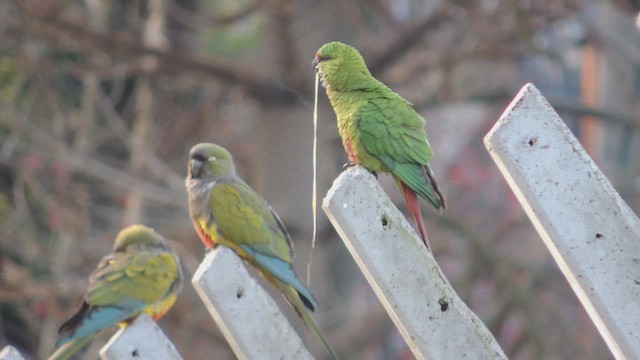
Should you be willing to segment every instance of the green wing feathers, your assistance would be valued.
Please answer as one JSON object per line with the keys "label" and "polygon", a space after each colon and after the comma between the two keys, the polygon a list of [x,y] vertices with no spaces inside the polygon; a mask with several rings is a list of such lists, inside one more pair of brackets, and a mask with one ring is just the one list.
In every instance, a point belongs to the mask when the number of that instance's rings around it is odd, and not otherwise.
{"label": "green wing feathers", "polygon": [[[405,184],[419,195],[430,202],[436,209],[444,208],[444,203],[441,199],[439,192],[436,192],[431,181],[427,180],[425,166],[422,166],[414,164],[400,163],[395,163],[395,166],[392,170],[393,175],[398,178],[401,182]],[[383,162],[387,163],[383,158]]]}
{"label": "green wing feathers", "polygon": [[292,265],[294,255],[290,237],[279,217],[273,212],[266,202],[247,185],[238,180],[226,180],[215,185],[212,190],[211,199],[211,207],[219,232],[225,240],[231,243],[236,250],[245,255],[246,260],[265,272],[265,276],[273,282],[283,282],[289,288],[294,287],[303,297],[310,309],[317,307],[317,302],[310,292],[298,278]]}
{"label": "green wing feathers", "polygon": [[89,285],[80,309],[68,320],[59,327],[60,337],[56,344],[56,349],[50,359],[65,359],[89,343],[95,334],[135,316],[144,311],[156,319],[162,316],[174,303],[178,292],[181,290],[182,278],[179,259],[170,249],[165,240],[148,228],[134,226],[123,230],[116,241],[114,253],[104,257],[89,278]]}
{"label": "green wing feathers", "polygon": [[231,177],[217,180],[216,185],[211,189],[210,202],[211,211],[216,224],[222,245],[233,248],[243,258],[259,270],[266,279],[279,289],[300,316],[307,327],[319,340],[325,349],[332,358],[337,359],[336,355],[309,314],[309,309],[313,310],[317,305],[315,298],[299,279],[292,266],[293,254],[291,239],[280,219],[263,199],[241,180]]}
{"label": "green wing feathers", "polygon": [[[355,115],[358,127],[362,133],[362,142],[366,149],[374,155],[380,156],[386,155],[398,162],[414,162],[425,165],[433,158],[433,152],[429,144],[426,140],[426,134],[424,128],[424,119],[413,110],[408,102],[388,99],[384,98],[374,98]],[[383,106],[388,102],[398,103],[402,106]]]}
{"label": "green wing feathers", "polygon": [[236,178],[217,182],[211,191],[210,201],[211,209],[219,231],[223,238],[237,246],[246,245],[267,256],[276,257],[288,262],[293,260],[293,254],[290,237],[282,225],[279,219],[273,212],[266,202],[247,185]]}
{"label": "green wing feathers", "polygon": [[116,304],[122,299],[134,299],[144,303],[151,304],[166,295],[167,291],[180,275],[178,265],[172,255],[166,252],[158,253],[147,252],[133,255],[125,253],[117,253],[107,261],[107,266],[103,267],[92,276],[86,298],[87,302],[94,306],[108,306]]}
{"label": "green wing feathers", "polygon": [[[433,178],[428,164],[433,156],[433,152],[426,138],[424,127],[424,119],[411,108],[411,104],[396,95],[395,99],[383,98],[371,99],[368,104],[359,111],[356,117],[361,134],[362,145],[370,155],[376,158],[399,180],[404,183],[438,209],[445,207],[444,198],[440,193]],[[362,164],[367,168],[367,164]]]}

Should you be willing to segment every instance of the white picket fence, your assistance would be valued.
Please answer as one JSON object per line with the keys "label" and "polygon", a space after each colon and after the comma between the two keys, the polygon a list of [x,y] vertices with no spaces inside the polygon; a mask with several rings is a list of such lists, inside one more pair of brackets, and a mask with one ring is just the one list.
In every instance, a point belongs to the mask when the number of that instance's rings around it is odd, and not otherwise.
{"label": "white picket fence", "polygon": [[[529,84],[522,89],[485,139],[486,146],[546,245],[617,359],[640,359],[640,222],[589,157],[553,109],[533,85]],[[457,295],[416,233],[386,195],[375,179],[364,169],[357,167],[346,170],[335,182],[323,202],[322,207],[417,359],[507,359],[493,336]],[[239,359],[309,359],[313,358],[268,293],[250,276],[241,260],[231,250],[219,249],[207,255],[191,281]],[[100,353],[101,359],[181,359],[175,348],[153,321],[144,315],[118,332]],[[7,347],[0,354],[0,360],[23,359],[15,349]]]}

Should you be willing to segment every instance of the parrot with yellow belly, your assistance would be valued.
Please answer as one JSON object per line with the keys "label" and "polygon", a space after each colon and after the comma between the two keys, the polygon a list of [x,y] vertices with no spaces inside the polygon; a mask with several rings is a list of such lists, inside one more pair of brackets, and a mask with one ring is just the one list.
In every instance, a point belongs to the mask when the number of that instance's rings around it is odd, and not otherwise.
{"label": "parrot with yellow belly", "polygon": [[133,225],[122,230],[116,238],[112,254],[103,257],[99,264],[89,277],[89,285],[80,308],[72,317],[59,327],[60,338],[53,353],[48,359],[53,360],[69,359],[76,352],[89,344],[98,334],[114,325],[125,326],[141,313],[145,313],[155,320],[161,318],[172,306],[182,288],[182,272],[179,259],[166,240],[152,229],[142,225]]}
{"label": "parrot with yellow belly", "polygon": [[231,154],[221,146],[208,143],[202,143],[193,147],[190,152],[186,184],[188,191],[190,215],[195,229],[207,249],[211,249],[219,245],[232,249],[238,256],[258,270],[261,274],[280,291],[296,311],[307,327],[318,339],[329,356],[334,359],[339,358],[324,337],[309,313],[319,306],[316,299],[298,277],[292,265],[294,255],[291,238],[283,223],[267,203],[237,175]]}

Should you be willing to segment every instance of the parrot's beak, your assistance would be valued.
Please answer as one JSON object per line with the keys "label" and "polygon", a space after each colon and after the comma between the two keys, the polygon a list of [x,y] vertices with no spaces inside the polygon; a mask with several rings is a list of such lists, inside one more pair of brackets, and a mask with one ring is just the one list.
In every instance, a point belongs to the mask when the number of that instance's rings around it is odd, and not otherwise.
{"label": "parrot's beak", "polygon": [[320,59],[317,55],[313,60],[311,64],[312,65],[312,69],[317,72],[318,70],[318,65],[320,61]]}
{"label": "parrot's beak", "polygon": [[203,165],[202,167],[203,163],[201,160],[195,159],[191,159],[189,163],[189,169],[190,177],[193,178],[197,178],[201,176]]}

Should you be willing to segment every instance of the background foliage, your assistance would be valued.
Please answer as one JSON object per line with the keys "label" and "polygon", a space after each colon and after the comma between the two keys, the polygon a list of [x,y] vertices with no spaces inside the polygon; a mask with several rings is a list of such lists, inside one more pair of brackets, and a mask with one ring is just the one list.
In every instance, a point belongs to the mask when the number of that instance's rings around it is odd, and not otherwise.
{"label": "background foliage", "polygon": [[[296,240],[298,272],[305,277],[311,237],[311,156],[313,77],[310,64],[317,47],[337,39],[359,48],[374,74],[410,101],[428,121],[427,128],[436,156],[433,166],[448,198],[450,209],[441,217],[427,206],[423,207],[436,258],[460,295],[487,324],[511,359],[606,359],[612,357],[482,146],[482,138],[523,83],[534,82],[574,130],[595,160],[636,213],[640,208],[639,112],[640,66],[640,36],[634,23],[639,1],[536,0],[357,0],[353,1],[269,0],[5,0],[0,3],[0,345],[11,343],[34,358],[44,358],[52,350],[57,328],[79,304],[88,276],[100,257],[109,252],[116,233],[127,224],[142,222],[173,240],[190,278],[204,253],[188,219],[184,178],[189,147],[200,141],[218,142],[234,153],[241,175],[274,206]],[[314,251],[311,287],[322,305],[315,316],[340,354],[347,359],[411,359],[411,354],[322,212],[318,247]],[[175,306],[160,323],[185,359],[233,358],[232,353],[189,284]],[[320,99],[320,197],[327,191],[345,161],[331,108],[323,94]],[[279,302],[315,354],[324,355],[283,301]],[[380,179],[398,206],[403,202],[387,176]],[[93,358],[104,341],[96,341],[86,358]]]}

